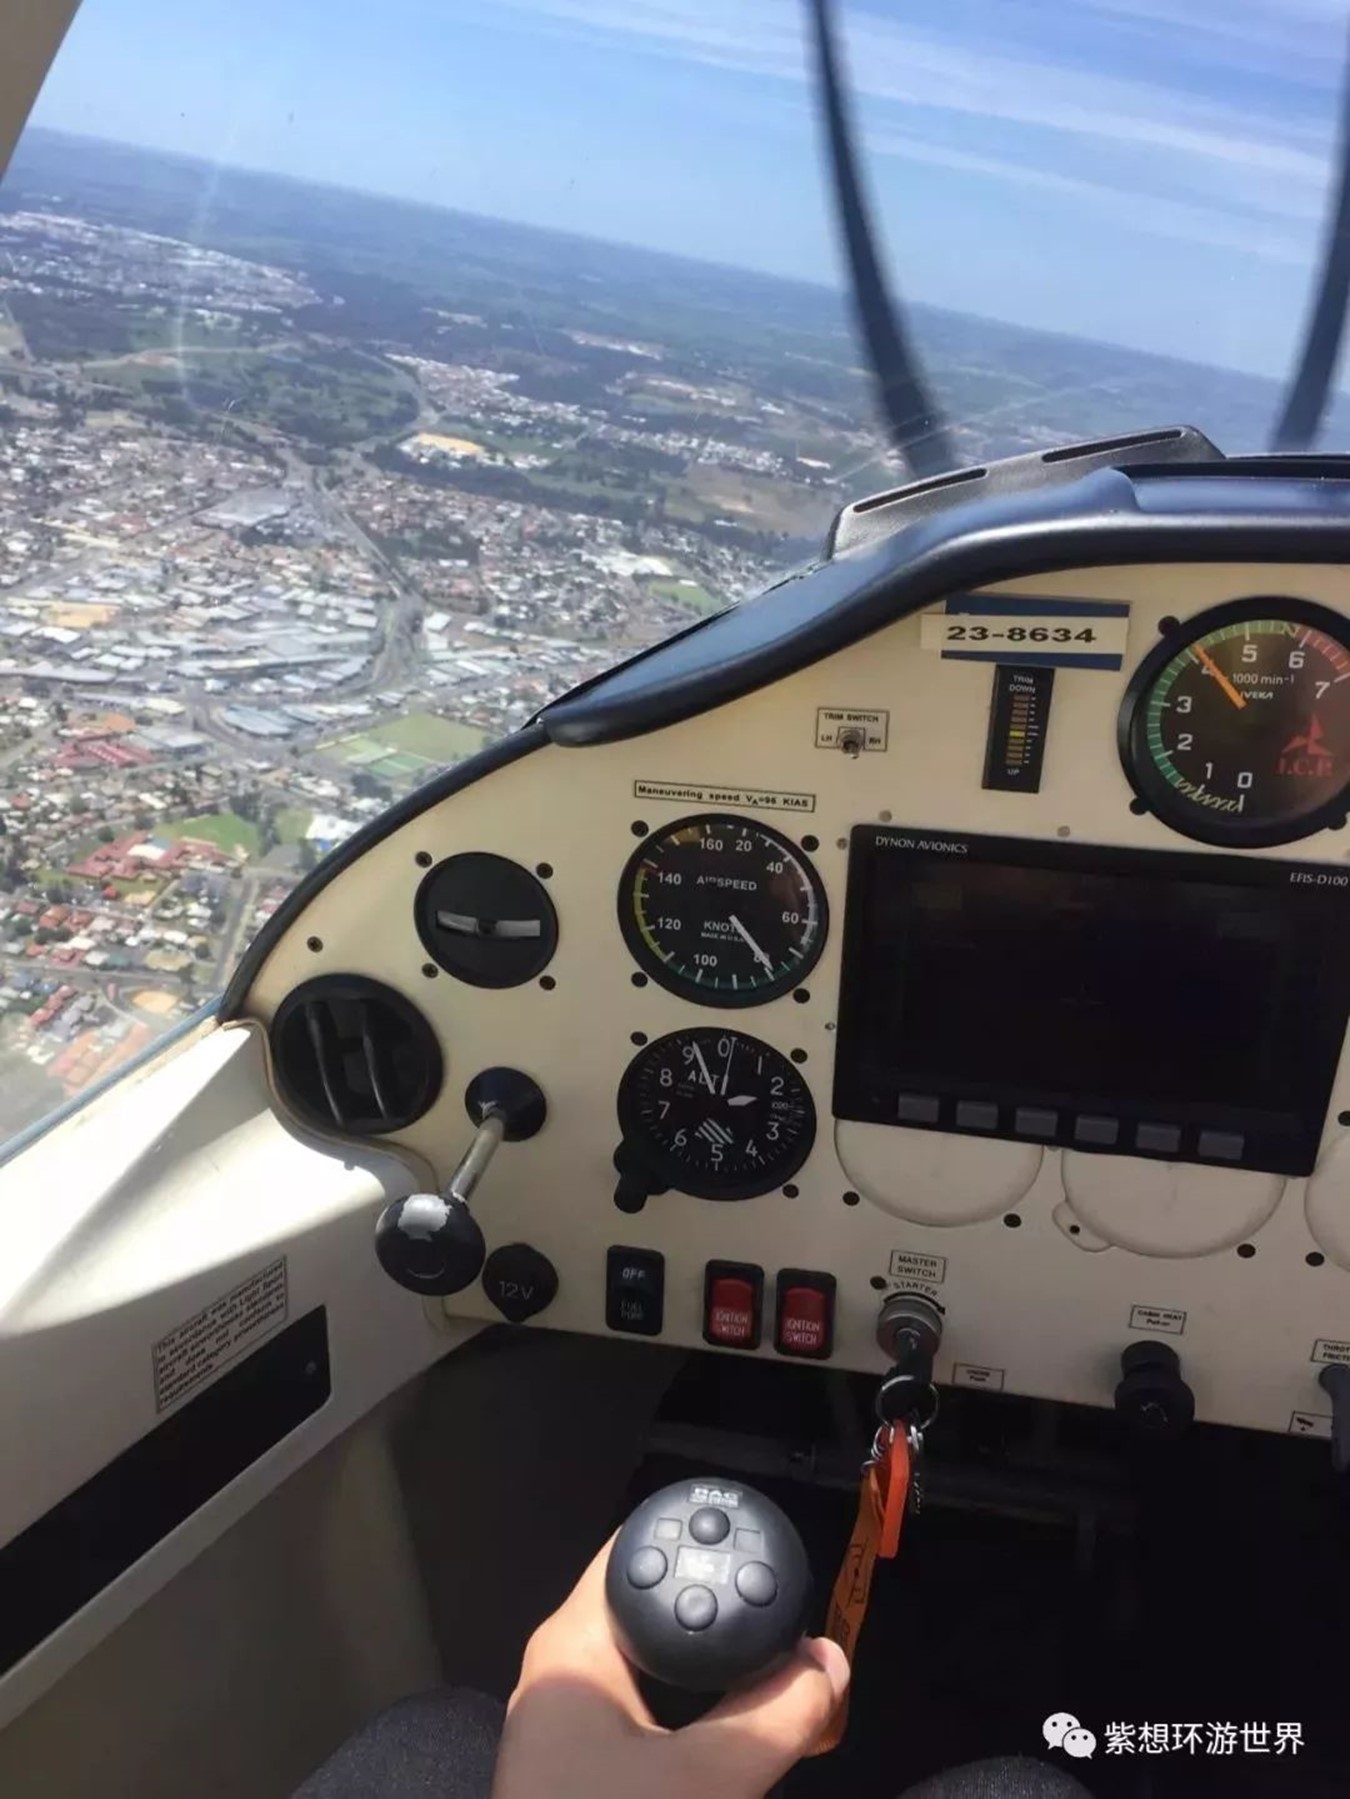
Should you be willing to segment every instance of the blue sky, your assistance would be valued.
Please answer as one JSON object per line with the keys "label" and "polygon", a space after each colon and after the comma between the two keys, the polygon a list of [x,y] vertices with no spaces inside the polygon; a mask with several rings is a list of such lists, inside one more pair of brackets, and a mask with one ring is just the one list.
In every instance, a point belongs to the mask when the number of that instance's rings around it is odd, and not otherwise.
{"label": "blue sky", "polygon": [[[85,0],[33,115],[38,123],[833,283],[840,277],[807,82],[800,0],[188,0]],[[1285,373],[1295,350],[1326,202],[1347,30],[1343,0],[844,0],[842,15],[874,196],[891,263],[907,296],[992,316],[1264,372]]]}

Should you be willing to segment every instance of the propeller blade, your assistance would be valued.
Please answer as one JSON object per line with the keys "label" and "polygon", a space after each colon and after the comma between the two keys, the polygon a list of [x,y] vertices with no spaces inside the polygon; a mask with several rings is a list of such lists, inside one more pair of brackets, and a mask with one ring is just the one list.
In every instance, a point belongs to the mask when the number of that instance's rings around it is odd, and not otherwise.
{"label": "propeller blade", "polygon": [[854,304],[872,366],[880,405],[891,438],[917,475],[939,474],[956,466],[956,458],[881,267],[855,155],[852,128],[840,74],[830,0],[809,0],[814,30],[819,99],[830,152],[837,209],[852,277]]}
{"label": "propeller blade", "polygon": [[1339,147],[1340,163],[1338,192],[1328,223],[1320,280],[1308,321],[1298,367],[1288,389],[1284,409],[1272,439],[1274,450],[1295,451],[1310,449],[1318,436],[1338,363],[1350,290],[1350,63],[1348,59],[1343,88]]}

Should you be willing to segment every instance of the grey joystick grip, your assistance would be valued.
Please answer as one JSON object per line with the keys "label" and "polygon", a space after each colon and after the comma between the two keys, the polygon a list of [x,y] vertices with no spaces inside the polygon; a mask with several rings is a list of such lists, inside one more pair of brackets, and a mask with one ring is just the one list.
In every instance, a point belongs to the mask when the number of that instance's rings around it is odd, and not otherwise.
{"label": "grey joystick grip", "polygon": [[811,1575],[805,1551],[795,1527],[779,1507],[748,1485],[709,1478],[675,1484],[648,1498],[632,1514],[614,1542],[606,1572],[606,1596],[618,1640],[627,1659],[642,1672],[671,1687],[704,1694],[723,1691],[755,1681],[791,1652],[802,1633],[812,1594]]}

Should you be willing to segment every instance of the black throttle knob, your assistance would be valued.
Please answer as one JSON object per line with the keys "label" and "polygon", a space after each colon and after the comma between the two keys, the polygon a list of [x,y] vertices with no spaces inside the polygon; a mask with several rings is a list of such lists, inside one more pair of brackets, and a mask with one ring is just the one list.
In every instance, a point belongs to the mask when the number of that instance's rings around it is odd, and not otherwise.
{"label": "black throttle knob", "polygon": [[606,1596],[622,1651],[634,1667],[669,1686],[705,1695],[755,1681],[791,1651],[801,1636],[813,1586],[806,1554],[795,1527],[777,1505],[747,1485],[709,1479],[677,1483],[648,1498],[630,1517],[615,1540],[606,1570]]}
{"label": "black throttle knob", "polygon": [[433,1296],[458,1293],[476,1281],[487,1257],[483,1232],[465,1203],[452,1197],[421,1192],[391,1203],[381,1214],[376,1226],[375,1245],[380,1266],[399,1284],[415,1292]]}
{"label": "black throttle knob", "polygon": [[[486,1069],[471,1082],[465,1094],[465,1106],[477,1130],[441,1194],[419,1193],[388,1205],[376,1225],[376,1254],[383,1268],[399,1285],[421,1294],[445,1296],[464,1290],[478,1278],[486,1259],[485,1238],[467,1204],[503,1141],[523,1141],[541,1130],[548,1112],[543,1094],[531,1077],[508,1067]],[[533,1309],[542,1309],[556,1293],[556,1275],[546,1262],[554,1287]]]}

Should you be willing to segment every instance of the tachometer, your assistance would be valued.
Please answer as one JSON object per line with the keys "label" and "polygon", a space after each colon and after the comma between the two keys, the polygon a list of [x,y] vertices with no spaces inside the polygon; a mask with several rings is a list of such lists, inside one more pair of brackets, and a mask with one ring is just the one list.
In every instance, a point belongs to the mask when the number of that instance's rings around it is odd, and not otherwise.
{"label": "tachometer", "polygon": [[1345,819],[1350,800],[1350,623],[1323,608],[1292,599],[1253,599],[1211,609],[1164,639],[1136,670],[1118,721],[1120,749],[1127,777],[1151,810],[1178,831],[1199,841],[1255,847],[1290,842]]}
{"label": "tachometer", "polygon": [[627,1067],[618,1095],[619,1120],[627,1153],[663,1184],[699,1198],[738,1201],[765,1193],[787,1181],[802,1166],[814,1142],[816,1115],[809,1088],[792,1062],[770,1046],[744,1033],[713,1027],[698,1027],[666,1035],[646,1045]]}
{"label": "tachometer", "polygon": [[698,1004],[723,1007],[751,1006],[773,999],[800,983],[818,958],[826,938],[827,906],[821,883],[806,857],[784,835],[753,820],[721,815],[704,815],[680,820],[648,836],[625,867],[618,898],[619,920],[626,942],[639,965],[663,987]]}

